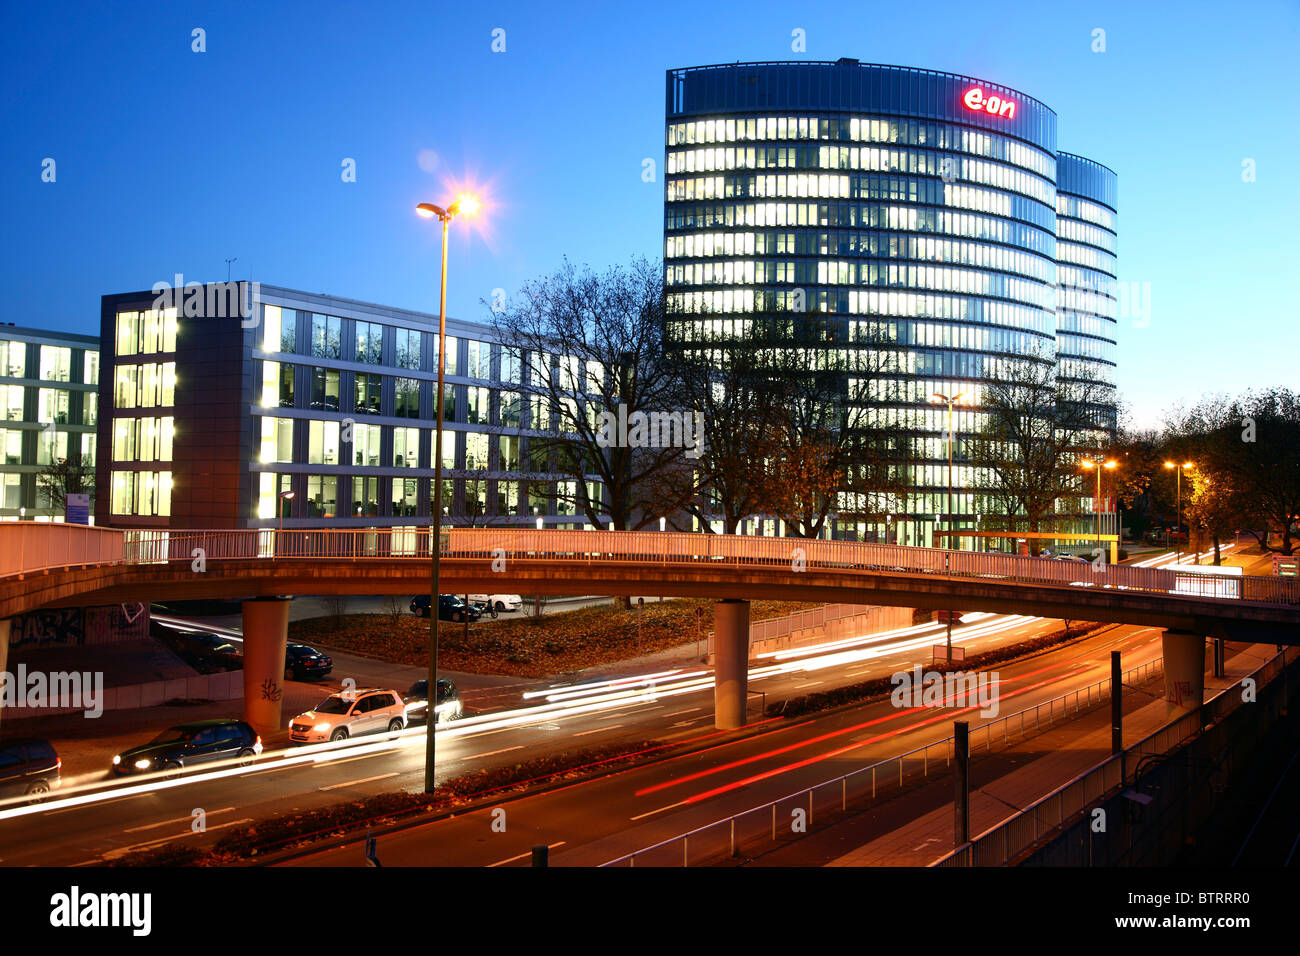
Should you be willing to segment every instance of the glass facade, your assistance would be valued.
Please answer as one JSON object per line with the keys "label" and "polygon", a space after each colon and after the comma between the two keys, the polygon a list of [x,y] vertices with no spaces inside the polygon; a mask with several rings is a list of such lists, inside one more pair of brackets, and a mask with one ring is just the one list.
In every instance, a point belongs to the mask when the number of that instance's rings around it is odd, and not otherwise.
{"label": "glass facade", "polygon": [[1016,90],[968,77],[844,60],[833,63],[754,63],[672,70],[667,73],[664,256],[670,337],[683,347],[704,350],[741,347],[760,327],[790,335],[815,315],[826,359],[847,370],[845,396],[864,421],[893,431],[905,460],[902,477],[910,491],[894,507],[892,526],[837,528],[838,532],[925,544],[947,510],[947,407],[930,401],[931,394],[966,394],[954,413],[954,517],[972,526],[984,478],[963,462],[962,438],[982,428],[981,392],[1011,357],[1056,362],[1062,377],[1102,376],[1114,383],[1114,174],[1092,162],[1057,152],[1055,113]]}

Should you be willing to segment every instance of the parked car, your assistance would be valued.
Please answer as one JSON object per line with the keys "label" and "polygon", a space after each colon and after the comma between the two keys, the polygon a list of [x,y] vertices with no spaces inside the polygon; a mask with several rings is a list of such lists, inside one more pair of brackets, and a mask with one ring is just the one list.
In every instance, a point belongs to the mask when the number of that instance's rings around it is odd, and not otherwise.
{"label": "parked car", "polygon": [[0,743],[0,799],[26,795],[30,803],[41,802],[51,791],[61,786],[61,759],[47,740],[30,738],[17,738]]}
{"label": "parked car", "polygon": [[250,725],[240,719],[218,718],[178,724],[164,731],[147,743],[124,751],[112,758],[113,772],[119,775],[158,771],[176,771],[186,767],[227,758],[237,758],[244,763],[250,763],[263,749],[262,741]]}
{"label": "parked car", "polygon": [[285,678],[296,680],[318,679],[326,676],[332,671],[332,659],[309,645],[294,643],[289,643],[286,647]]}
{"label": "parked car", "polygon": [[[460,622],[467,618],[471,622],[479,620],[482,613],[478,608],[468,605],[460,598],[454,595],[439,595],[439,620]],[[430,595],[417,595],[410,601],[410,609],[417,617],[429,617]]]}
{"label": "parked car", "polygon": [[514,612],[522,609],[523,601],[521,595],[515,594],[472,594],[468,596],[471,603],[490,607],[499,612],[506,611]]}
{"label": "parked car", "polygon": [[[463,713],[463,706],[457,690],[452,681],[440,678],[437,682],[438,691],[435,709],[437,723],[443,723],[458,719]],[[407,723],[424,722],[427,718],[428,696],[427,692],[428,684],[427,679],[421,679],[412,684],[404,698],[404,703]]]}
{"label": "parked car", "polygon": [[290,740],[296,743],[308,743],[343,740],[349,737],[368,733],[400,731],[405,725],[405,707],[399,695],[393,690],[371,688],[362,690],[338,692],[327,697],[315,708],[290,720]]}

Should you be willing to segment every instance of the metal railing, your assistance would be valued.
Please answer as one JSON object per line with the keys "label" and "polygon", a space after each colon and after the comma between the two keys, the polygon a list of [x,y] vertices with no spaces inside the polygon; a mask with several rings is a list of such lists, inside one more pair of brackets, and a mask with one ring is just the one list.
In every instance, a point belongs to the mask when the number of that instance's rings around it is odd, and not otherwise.
{"label": "metal railing", "polygon": [[122,531],[74,524],[24,521],[0,523],[0,577],[27,574],[84,565],[116,564],[124,560],[124,535]]}
{"label": "metal railing", "polygon": [[[487,528],[444,530],[440,552],[449,559],[506,559],[519,562],[567,560],[593,564],[616,562],[644,565],[754,567],[912,574],[1039,585],[1110,589],[1229,602],[1236,599],[1222,596],[1223,580],[1234,582],[1240,600],[1300,607],[1300,581],[1278,577],[1240,576],[1216,578],[1173,570],[1066,562],[1033,557],[830,540],[667,532],[586,531]],[[0,553],[20,556],[6,566],[10,575],[57,564],[190,562],[201,552],[206,561],[265,559],[290,560],[426,559],[432,552],[432,537],[427,528],[244,530],[138,530],[86,529],[62,524],[39,525],[45,535],[70,537],[56,548],[52,536],[45,541],[45,555],[28,562],[24,536],[34,524],[0,524]],[[121,551],[92,543],[86,531],[121,538]]]}
{"label": "metal railing", "polygon": [[[1035,845],[1042,837],[1094,804],[1105,794],[1124,783],[1126,768],[1135,768],[1143,757],[1167,753],[1200,731],[1204,722],[1217,722],[1244,703],[1235,686],[1229,686],[1199,708],[1183,715],[1117,754],[1110,756],[1024,809],[984,832],[930,865],[949,867],[1005,865]],[[1275,678],[1284,665],[1284,654],[1277,654],[1250,675],[1259,686]]]}
{"label": "metal railing", "polygon": [[[806,832],[817,813],[845,813],[850,805],[875,800],[880,793],[901,791],[908,777],[928,778],[930,768],[947,771],[953,758],[953,740],[950,736],[715,821],[606,862],[603,866],[637,865],[638,858],[652,865],[691,865],[691,859],[704,862],[737,857],[747,845],[763,845],[799,837],[791,827],[792,815],[786,813],[787,826],[778,828],[778,808],[807,810],[802,822]],[[971,728],[969,735],[971,755],[977,754],[981,735],[986,753],[1079,714],[1109,698],[1110,677],[1026,709]],[[1122,672],[1122,680],[1127,683],[1151,677],[1160,670],[1162,658]]]}

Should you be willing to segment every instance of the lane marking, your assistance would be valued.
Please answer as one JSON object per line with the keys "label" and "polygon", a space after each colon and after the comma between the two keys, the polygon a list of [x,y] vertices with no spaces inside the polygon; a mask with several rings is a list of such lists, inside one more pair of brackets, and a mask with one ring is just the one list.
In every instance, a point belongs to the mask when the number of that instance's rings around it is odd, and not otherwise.
{"label": "lane marking", "polygon": [[635,821],[669,810],[685,805],[690,801],[679,801],[679,802],[644,813],[630,818],[631,821]]}
{"label": "lane marking", "polygon": [[317,789],[323,792],[346,787],[359,785],[398,776],[400,772],[391,772],[393,773],[384,774],[352,781],[330,785]]}
{"label": "lane marking", "polygon": [[684,710],[674,712],[663,716],[666,718],[678,716],[684,714],[697,712],[703,709],[700,707],[695,707]]}
{"label": "lane marking", "polygon": [[[488,864],[488,868],[492,868],[526,858],[531,856],[531,851],[503,860],[498,861],[492,864]],[[560,841],[549,845],[547,849],[553,849],[566,844],[566,841]]]}
{"label": "lane marking", "polygon": [[[94,801],[96,806],[106,806],[113,803],[149,795],[157,791],[148,791],[115,798]],[[55,815],[85,808],[81,803],[77,805],[46,811],[40,815]]]}
{"label": "lane marking", "polygon": [[[122,832],[129,833],[139,832],[152,829],[176,823],[188,822],[192,821],[193,816],[184,816],[156,823],[126,829]],[[227,812],[231,812],[236,808],[232,807],[229,807],[216,810],[206,812],[210,816]]]}
{"label": "lane marking", "polygon": [[516,750],[523,749],[523,745],[517,745],[515,746],[501,749],[482,753],[469,756],[461,759],[468,760],[473,760],[501,754]]}
{"label": "lane marking", "polygon": [[572,736],[577,737],[593,734],[598,732],[602,732],[622,727],[625,725],[620,724],[607,727],[598,728],[573,734]]}
{"label": "lane marking", "polygon": [[[100,856],[99,860],[112,860],[138,850],[169,843],[189,835],[197,835],[195,831],[190,831],[107,851]],[[246,818],[207,828],[205,832],[209,832],[233,826],[252,823],[252,818]]]}

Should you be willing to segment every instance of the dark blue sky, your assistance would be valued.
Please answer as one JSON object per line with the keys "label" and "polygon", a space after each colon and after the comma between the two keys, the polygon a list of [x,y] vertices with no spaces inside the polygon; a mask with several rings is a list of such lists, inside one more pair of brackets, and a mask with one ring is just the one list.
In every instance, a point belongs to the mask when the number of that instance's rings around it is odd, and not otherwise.
{"label": "dark blue sky", "polygon": [[[414,203],[448,199],[454,182],[475,183],[489,204],[480,227],[453,226],[449,313],[482,320],[481,300],[559,265],[562,256],[597,266],[660,252],[662,181],[642,182],[642,159],[661,161],[665,68],[738,60],[855,58],[964,73],[1012,86],[1042,100],[1059,114],[1059,146],[1108,164],[1120,174],[1120,280],[1151,284],[1150,324],[1121,323],[1119,384],[1143,424],[1177,400],[1255,385],[1294,384],[1300,320],[1292,289],[1297,273],[1300,13],[1296,3],[1274,0],[1237,8],[1209,3],[1001,3],[829,4],[816,8],[762,1],[645,4],[401,3],[5,3],[0,22],[0,70],[4,74],[0,154],[6,229],[0,235],[7,322],[93,332],[101,294],[151,286],[180,272],[189,280],[222,279],[233,255],[233,276],[435,312],[438,229],[411,214]],[[191,52],[191,29],[205,29],[207,53]],[[41,182],[42,160],[56,160],[57,182]],[[356,160],[356,183],[340,180],[343,159]],[[491,52],[493,28],[505,29],[506,52]],[[807,52],[791,52],[791,32],[805,30]],[[1257,181],[1242,182],[1242,161],[1255,160]],[[1098,26],[1106,31],[1106,53],[1090,49]]]}

